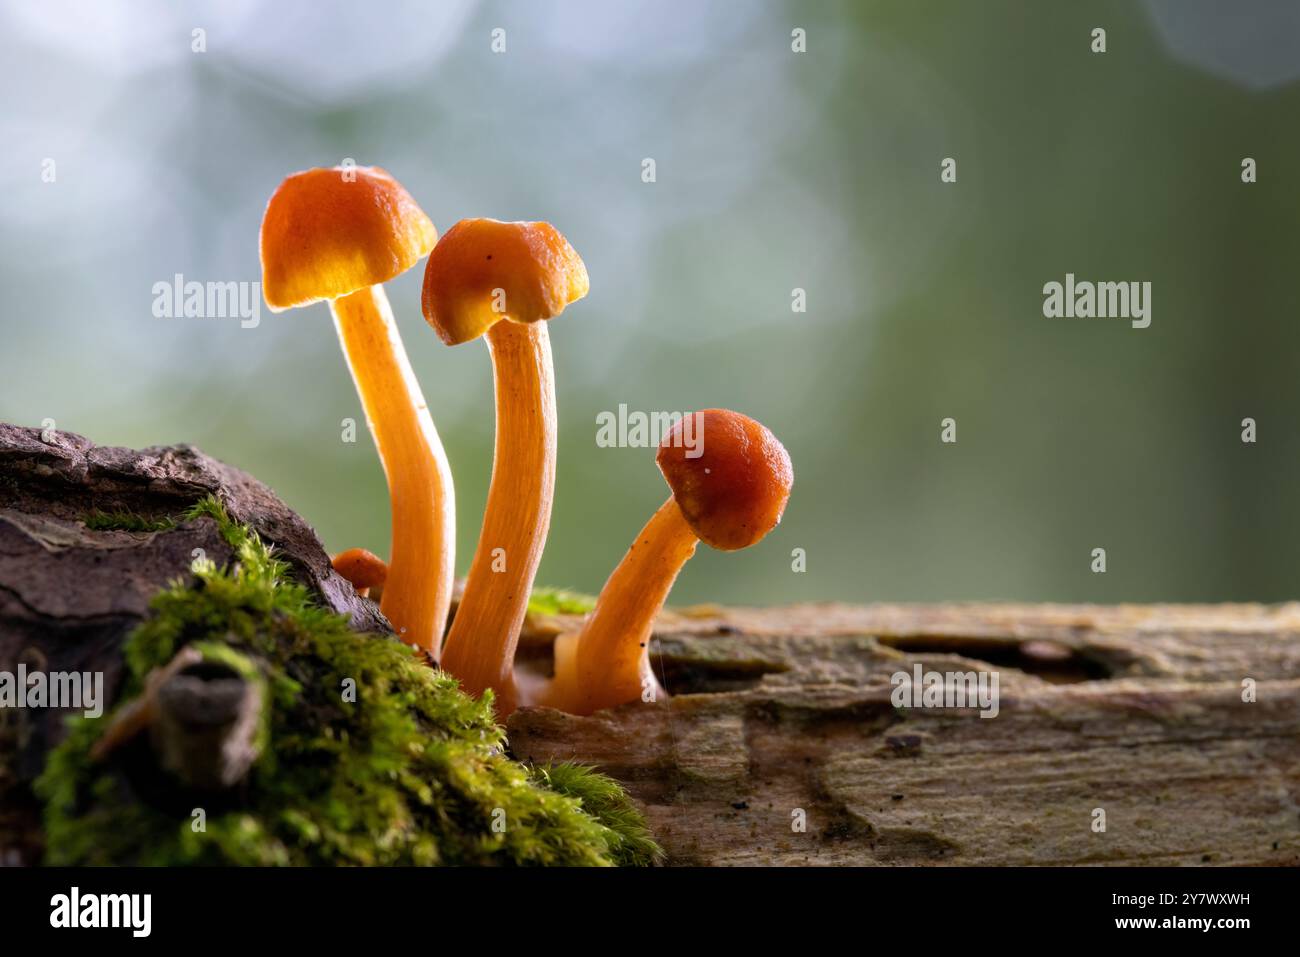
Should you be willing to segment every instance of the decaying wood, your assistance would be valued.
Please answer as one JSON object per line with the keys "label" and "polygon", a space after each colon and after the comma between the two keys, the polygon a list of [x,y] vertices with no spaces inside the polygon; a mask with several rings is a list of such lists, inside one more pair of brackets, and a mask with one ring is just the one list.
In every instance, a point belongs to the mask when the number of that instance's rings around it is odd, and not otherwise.
{"label": "decaying wood", "polygon": [[[827,864],[1300,864],[1300,604],[1275,607],[1253,605],[1104,607],[1036,605],[845,606],[814,605],[768,610],[703,608],[665,616],[658,629],[659,668],[673,699],[652,705],[632,704],[587,718],[536,710],[517,713],[509,724],[513,750],[526,760],[575,759],[592,762],[628,785],[675,864]],[[891,677],[919,664],[928,672],[998,671],[1000,713],[985,720],[972,710],[895,708]],[[577,622],[553,619],[534,631],[532,649]],[[1098,809],[1105,811],[1105,831],[1094,830]],[[802,810],[807,830],[792,828]]]}
{"label": "decaying wood", "polygon": [[261,752],[256,738],[265,703],[259,687],[223,665],[202,663],[185,667],[160,683],[157,690],[158,718],[151,728],[152,743],[160,766],[191,789],[213,791],[232,787],[243,780]]}
{"label": "decaying wood", "polygon": [[194,791],[215,791],[230,788],[243,780],[261,752],[257,736],[265,703],[260,688],[226,665],[206,661],[194,646],[183,647],[166,666],[155,668],[145,679],[143,692],[118,710],[89,752],[90,761],[101,761],[147,732],[152,745],[155,765],[174,777],[179,785]]}
{"label": "decaying wood", "polygon": [[[1300,606],[809,606],[773,609],[694,608],[663,615],[655,632],[656,667],[672,699],[578,718],[543,709],[522,709],[509,721],[511,748],[523,760],[575,759],[594,764],[628,784],[674,864],[1300,864]],[[279,549],[299,579],[361,631],[389,632],[377,609],[334,573],[312,529],[258,482],[185,446],[137,451],[100,448],[79,436],[0,426],[0,671],[22,662],[45,670],[103,670],[112,700],[120,682],[122,643],[160,586],[188,574],[194,548],[221,563],[231,556],[211,521],[198,519],[161,532],[92,531],[83,522],[88,512],[128,511],[146,518],[172,517],[209,492]],[[0,713],[0,863],[39,859],[39,817],[29,785],[60,732],[61,713]],[[970,710],[895,708],[890,677],[918,665],[935,672],[997,670],[1000,713],[986,720]],[[529,619],[520,643],[521,666],[543,669],[554,636],[579,625],[575,618]],[[1105,832],[1094,830],[1098,808],[1105,812]]]}
{"label": "decaying wood", "polygon": [[155,725],[159,716],[159,688],[184,669],[200,663],[203,659],[201,652],[189,645],[180,649],[169,663],[162,667],[153,669],[145,678],[143,693],[125,705],[113,716],[108,726],[90,748],[88,757],[94,762],[103,761],[118,749]]}

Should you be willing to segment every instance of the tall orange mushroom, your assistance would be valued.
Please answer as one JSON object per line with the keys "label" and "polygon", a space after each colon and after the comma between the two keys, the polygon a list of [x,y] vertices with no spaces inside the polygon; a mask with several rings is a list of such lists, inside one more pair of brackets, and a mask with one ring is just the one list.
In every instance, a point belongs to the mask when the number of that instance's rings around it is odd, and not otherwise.
{"label": "tall orange mushroom", "polygon": [[404,641],[435,652],[446,621],[452,593],[454,566],[454,490],[446,455],[409,362],[382,284],[407,270],[432,249],[437,238],[433,224],[398,182],[377,166],[306,170],[289,176],[272,195],[262,222],[260,241],[264,296],[274,312],[328,299],[342,347],[356,386],[388,480],[392,523],[392,542],[388,573],[380,607]]}
{"label": "tall orange mushroom", "polygon": [[672,494],[652,517],[609,578],[581,632],[558,639],[555,648],[555,677],[540,702],[577,715],[641,699],[647,690],[657,688],[647,657],[652,625],[684,563],[693,555],[700,540],[720,550],[738,550],[757,543],[780,522],[793,481],[792,463],[785,449],[770,431],[755,420],[730,410],[709,409],[694,414],[695,441],[684,442],[684,419],[663,438],[656,459]]}
{"label": "tall orange mushroom", "polygon": [[569,242],[550,224],[473,219],[459,221],[437,243],[427,261],[422,300],[424,315],[446,344],[454,345],[485,336],[493,364],[496,407],[496,435],[492,477],[479,541],[441,658],[443,668],[460,679],[462,686],[474,695],[493,688],[498,716],[504,717],[516,708],[513,658],[529,595],[549,529],[555,475],[556,417],[552,359],[546,322],[589,291],[587,268]]}

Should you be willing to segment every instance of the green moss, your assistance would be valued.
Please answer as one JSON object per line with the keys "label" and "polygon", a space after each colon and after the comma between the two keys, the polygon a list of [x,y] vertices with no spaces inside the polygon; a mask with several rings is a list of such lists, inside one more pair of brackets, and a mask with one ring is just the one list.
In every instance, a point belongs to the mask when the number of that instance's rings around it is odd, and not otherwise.
{"label": "green moss", "polygon": [[239,548],[255,536],[251,529],[233,520],[219,499],[213,495],[207,495],[189,508],[183,516],[187,521],[208,518],[214,521],[223,537],[232,548]]}
{"label": "green moss", "polygon": [[154,532],[170,530],[176,526],[175,518],[167,516],[155,519],[151,519],[132,512],[123,510],[108,512],[96,510],[85,515],[82,520],[88,529],[100,531],[109,530],[117,530],[135,532]]}
{"label": "green moss", "polygon": [[618,836],[618,842],[610,849],[615,862],[622,866],[647,866],[663,862],[663,852],[650,833],[639,810],[634,806],[620,783],[597,772],[594,768],[569,762],[533,767],[532,772],[534,780],[554,791],[579,800],[584,811],[594,816]]}
{"label": "green moss", "polygon": [[[193,586],[176,583],[155,597],[152,616],[133,633],[126,646],[127,698],[143,690],[145,676],[187,644],[263,684],[267,706],[262,754],[239,793],[215,798],[177,792],[175,782],[159,784],[143,737],[114,751],[104,764],[90,764],[86,754],[111,719],[73,719],[68,738],[52,754],[37,789],[44,802],[48,864],[142,864],[542,864],[597,865],[650,862],[658,851],[619,786],[586,769],[533,771],[507,757],[503,730],[493,721],[490,694],[476,702],[396,639],[352,633],[344,618],[313,605],[308,590],[286,578],[286,568],[250,529],[232,522],[216,499],[206,499],[186,516],[214,519],[237,556],[227,569],[201,559]],[[193,809],[204,807],[205,827],[197,829]]]}
{"label": "green moss", "polygon": [[528,608],[529,614],[586,614],[595,607],[595,597],[565,589],[536,587],[530,597]]}

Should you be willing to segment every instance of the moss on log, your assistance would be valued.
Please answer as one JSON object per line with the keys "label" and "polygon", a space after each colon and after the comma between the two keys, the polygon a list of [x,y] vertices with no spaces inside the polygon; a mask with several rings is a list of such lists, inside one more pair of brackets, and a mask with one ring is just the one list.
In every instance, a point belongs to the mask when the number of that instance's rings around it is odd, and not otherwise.
{"label": "moss on log", "polygon": [[0,591],[0,666],[29,659],[35,671],[110,672],[112,709],[96,717],[45,707],[0,710],[0,855],[6,862],[68,864],[646,864],[659,853],[619,784],[576,765],[524,766],[509,756],[489,699],[473,701],[419,652],[397,641],[376,609],[334,574],[316,536],[262,485],[189,449],[98,450],[80,437],[0,430]]}

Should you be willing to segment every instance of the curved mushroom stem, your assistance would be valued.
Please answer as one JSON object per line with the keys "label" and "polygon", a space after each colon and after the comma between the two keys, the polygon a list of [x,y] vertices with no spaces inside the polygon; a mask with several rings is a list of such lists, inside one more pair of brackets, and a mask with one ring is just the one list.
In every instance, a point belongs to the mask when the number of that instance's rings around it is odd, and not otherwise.
{"label": "curved mushroom stem", "polygon": [[445,643],[442,667],[460,680],[463,688],[476,696],[489,687],[495,691],[497,716],[504,719],[518,704],[513,675],[513,659],[530,592],[548,533],[554,489],[557,433],[555,397],[550,344],[545,322],[522,324],[503,319],[485,334],[493,363],[496,405],[496,432],[493,470],[480,537],[463,593]]}
{"label": "curved mushroom stem", "polygon": [[454,570],[454,490],[448,460],[405,351],[383,287],[372,286],[330,302],[335,324],[387,477],[392,517],[392,545],[381,609],[403,640],[435,654],[442,635],[451,599]]}
{"label": "curved mushroom stem", "polygon": [[648,645],[655,616],[662,607],[683,565],[693,556],[699,540],[671,495],[645,526],[603,587],[596,605],[573,646],[556,649],[556,677],[540,703],[575,714],[585,715],[630,701],[641,700],[647,686],[657,688],[649,665]]}

